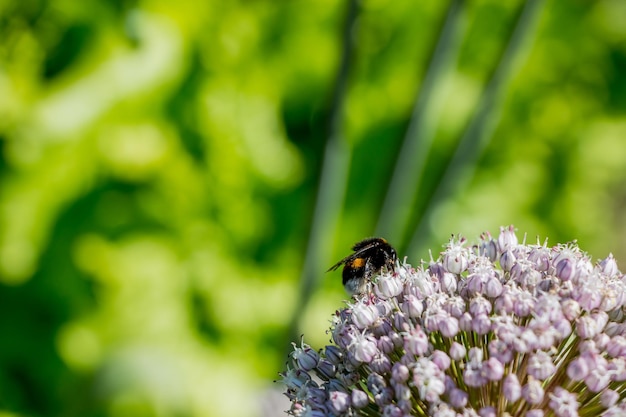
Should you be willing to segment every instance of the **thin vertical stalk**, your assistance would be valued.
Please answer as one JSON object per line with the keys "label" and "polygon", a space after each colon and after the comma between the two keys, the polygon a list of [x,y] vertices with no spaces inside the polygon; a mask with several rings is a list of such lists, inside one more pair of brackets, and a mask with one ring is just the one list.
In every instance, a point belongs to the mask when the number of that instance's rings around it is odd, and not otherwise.
{"label": "thin vertical stalk", "polygon": [[524,48],[535,28],[544,0],[524,0],[515,25],[507,44],[489,82],[480,99],[475,113],[460,141],[456,151],[448,167],[414,233],[408,248],[408,254],[416,254],[422,245],[430,235],[430,228],[436,210],[444,200],[460,192],[468,183],[473,176],[478,158],[491,139],[495,124],[500,114],[500,106],[506,87],[521,59]]}
{"label": "thin vertical stalk", "polygon": [[398,245],[403,242],[425,166],[427,156],[435,134],[434,128],[437,116],[432,99],[442,80],[455,63],[459,50],[460,40],[465,28],[464,16],[465,0],[451,0],[444,20],[441,27],[437,42],[432,52],[426,74],[417,94],[411,119],[396,162],[394,171],[387,195],[385,199],[376,230],[376,235],[384,236]]}
{"label": "thin vertical stalk", "polygon": [[352,31],[357,14],[357,0],[348,0],[348,9],[343,30],[341,59],[335,86],[333,93],[331,116],[328,126],[328,139],[325,148],[318,191],[306,253],[300,281],[300,288],[295,310],[291,321],[289,335],[291,340],[295,340],[298,331],[299,321],[307,305],[321,275],[320,270],[328,259],[330,249],[327,244],[328,236],[332,236],[337,227],[342,208],[347,185],[351,155],[351,149],[344,138],[343,127],[344,113],[349,71],[353,53]]}

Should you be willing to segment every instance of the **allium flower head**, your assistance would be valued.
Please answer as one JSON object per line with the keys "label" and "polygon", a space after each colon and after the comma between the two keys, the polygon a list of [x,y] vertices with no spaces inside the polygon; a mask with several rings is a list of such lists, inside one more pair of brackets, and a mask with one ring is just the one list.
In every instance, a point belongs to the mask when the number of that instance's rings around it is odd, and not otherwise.
{"label": "allium flower head", "polygon": [[502,229],[497,239],[485,232],[477,245],[471,246],[463,239],[453,238],[437,260],[416,268],[406,263],[396,265],[395,272],[373,277],[373,289],[335,313],[331,330],[332,344],[317,352],[303,342],[294,349],[286,371],[280,374],[292,406],[288,413],[295,416],[506,416],[606,417],[626,415],[626,327],[624,309],[626,302],[626,281],[612,255],[594,264],[574,243],[554,246],[519,243],[512,226]]}

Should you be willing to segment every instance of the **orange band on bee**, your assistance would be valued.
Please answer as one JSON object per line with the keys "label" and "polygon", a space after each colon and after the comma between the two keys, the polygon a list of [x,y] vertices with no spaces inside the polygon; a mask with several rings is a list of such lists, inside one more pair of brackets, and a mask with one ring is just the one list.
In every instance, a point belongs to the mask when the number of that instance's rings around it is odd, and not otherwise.
{"label": "orange band on bee", "polygon": [[361,268],[365,266],[366,260],[363,258],[357,258],[350,262],[351,267],[356,268]]}

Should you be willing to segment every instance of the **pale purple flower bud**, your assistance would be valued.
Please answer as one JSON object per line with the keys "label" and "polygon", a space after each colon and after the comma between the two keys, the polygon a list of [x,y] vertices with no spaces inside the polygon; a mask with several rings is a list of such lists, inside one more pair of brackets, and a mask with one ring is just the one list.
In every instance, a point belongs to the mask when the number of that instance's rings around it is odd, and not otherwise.
{"label": "pale purple flower bud", "polygon": [[461,408],[466,406],[468,401],[469,397],[468,393],[458,388],[452,388],[448,396],[450,404],[451,405],[456,408]]}
{"label": "pale purple flower bud", "polygon": [[334,345],[327,345],[324,350],[325,354],[325,356],[332,364],[337,365],[342,362],[343,355],[342,351],[338,346]]}
{"label": "pale purple flower bud", "polygon": [[580,306],[578,302],[572,299],[567,299],[561,302],[561,306],[563,314],[567,320],[572,321],[576,320],[580,316],[581,310]]}
{"label": "pale purple flower bud", "polygon": [[456,276],[452,273],[446,272],[440,280],[441,290],[446,293],[451,294],[456,293],[458,286],[458,281]]}
{"label": "pale purple flower bud", "polygon": [[[622,335],[626,335],[625,328],[626,330],[626,325],[621,321],[623,320],[615,320],[617,321],[609,322],[607,325],[605,329],[605,333],[610,336]],[[619,316],[624,317],[626,317],[620,314]]]}
{"label": "pale purple flower bud", "polygon": [[347,362],[349,368],[351,369],[355,369],[359,367],[361,365],[362,361],[356,359],[353,351],[348,351],[346,357],[346,364]]}
{"label": "pale purple flower bud", "polygon": [[322,388],[315,386],[311,386],[313,387],[309,387],[307,391],[307,395],[310,401],[310,403],[314,404],[318,406],[323,406],[326,400],[326,393]]}
{"label": "pale purple flower bud", "polygon": [[476,388],[482,386],[487,382],[487,378],[482,374],[480,365],[475,366],[467,366],[463,373],[463,380],[467,386]]}
{"label": "pale purple flower bud", "polygon": [[409,333],[404,336],[404,348],[407,353],[415,355],[420,356],[424,355],[428,349],[428,338],[426,334],[420,328],[411,329]]}
{"label": "pale purple flower bud", "polygon": [[556,265],[555,271],[555,275],[563,281],[568,281],[572,279],[576,274],[575,267],[575,262],[570,258],[567,257],[560,259]]}
{"label": "pale purple flower bud", "polygon": [[459,326],[462,331],[470,331],[472,330],[472,326],[473,318],[471,314],[467,312],[460,317],[459,322]]}
{"label": "pale purple flower bud", "polygon": [[497,242],[494,240],[489,232],[486,232],[480,235],[481,242],[478,247],[478,254],[487,257],[491,262],[495,262],[497,259],[499,254]]}
{"label": "pale purple flower bud", "polygon": [[598,324],[594,318],[589,315],[579,317],[576,321],[576,332],[578,336],[584,339],[590,339],[596,336],[602,329],[599,328]]}
{"label": "pale purple flower bud", "polygon": [[380,315],[378,310],[375,305],[371,304],[357,303],[352,309],[352,321],[358,329],[364,329],[370,327],[377,319]]}
{"label": "pale purple flower bud", "polygon": [[365,407],[369,404],[369,399],[367,394],[363,391],[359,389],[353,389],[351,393],[351,402],[353,407],[357,409],[361,409]]}
{"label": "pale purple flower bud", "polygon": [[444,311],[445,311],[453,317],[457,318],[457,319],[461,317],[465,311],[466,306],[465,302],[462,297],[456,296],[451,296],[445,300],[442,307]]}
{"label": "pale purple flower bud", "polygon": [[403,383],[407,381],[410,375],[409,372],[409,368],[406,366],[400,363],[396,362],[393,366],[392,368],[391,375],[392,380],[398,383]]}
{"label": "pale purple flower bud", "polygon": [[394,344],[392,340],[389,336],[385,335],[383,335],[378,339],[377,344],[378,349],[382,352],[386,354],[393,352],[395,348]]}
{"label": "pale purple flower bud", "polygon": [[511,249],[517,246],[518,242],[517,238],[515,234],[514,228],[512,225],[507,228],[503,227],[500,228],[500,233],[498,237],[498,248],[501,253],[505,252],[506,250]]}
{"label": "pale purple flower bud", "polygon": [[503,341],[499,339],[495,339],[490,341],[488,346],[489,356],[495,358],[502,363],[509,363],[513,357],[513,353],[511,349],[508,344]]}
{"label": "pale purple flower bud", "polygon": [[383,417],[403,417],[404,414],[402,410],[397,406],[392,404],[387,404],[383,409]]}
{"label": "pale purple flower bud", "polygon": [[437,332],[439,329],[438,325],[441,320],[437,317],[441,314],[439,310],[431,306],[430,310],[424,316],[422,321],[424,330],[429,333]]}
{"label": "pale purple flower bud", "polygon": [[540,404],[543,400],[544,396],[544,391],[541,385],[541,382],[530,377],[527,383],[522,389],[522,396],[529,404],[536,405]]}
{"label": "pale purple flower bud", "polygon": [[493,331],[497,338],[506,343],[511,344],[519,335],[521,330],[514,322],[512,316],[504,316],[500,315],[493,318]]}
{"label": "pale purple flower bud", "polygon": [[525,417],[544,417],[544,411],[539,409],[532,409],[528,411],[527,411],[525,415]]}
{"label": "pale purple flower bud", "polygon": [[391,383],[393,387],[394,391],[394,394],[396,401],[401,400],[410,400],[412,397],[412,393],[408,385],[401,383],[395,383],[392,379]]}
{"label": "pale purple flower bud", "polygon": [[446,315],[439,321],[438,326],[440,332],[441,332],[442,336],[446,337],[451,338],[457,335],[459,331],[459,322],[456,318]]}
{"label": "pale purple flower bud", "polygon": [[612,288],[605,288],[603,296],[599,307],[601,311],[607,312],[613,310],[617,307],[619,302],[618,298],[619,298],[616,290]]}
{"label": "pale purple flower bud", "polygon": [[339,391],[331,391],[329,397],[329,401],[328,401],[330,409],[336,413],[336,414],[340,414],[344,412],[349,408],[350,404],[350,397],[347,393]]}
{"label": "pale purple flower bud", "polygon": [[369,336],[358,335],[353,341],[349,348],[354,357],[357,361],[361,362],[370,363],[374,356],[378,351],[376,342],[373,337]]}
{"label": "pale purple flower bud", "polygon": [[509,374],[504,378],[503,385],[503,394],[506,399],[510,402],[516,402],[521,396],[521,390],[522,392],[521,386],[517,377],[515,374]]}
{"label": "pale purple flower bud", "polygon": [[472,299],[469,304],[469,312],[474,316],[481,315],[489,315],[492,310],[492,305],[490,301],[483,297],[479,295]]}
{"label": "pale purple flower bud", "polygon": [[564,318],[563,319],[557,320],[553,325],[555,330],[557,334],[560,339],[564,339],[568,337],[572,332],[572,326],[570,322]]}
{"label": "pale purple flower bud", "polygon": [[597,348],[602,351],[606,350],[608,345],[611,341],[611,339],[607,334],[603,333],[600,333],[593,339],[596,344]]}
{"label": "pale purple flower bud", "polygon": [[510,272],[517,260],[515,256],[511,250],[507,250],[501,255],[500,260],[501,269],[507,272]]}
{"label": "pale purple flower bud", "polygon": [[607,258],[604,259],[598,263],[598,266],[601,272],[602,272],[610,278],[617,276],[620,272],[617,265],[612,253],[610,253]]}
{"label": "pale purple flower bud", "polygon": [[471,295],[478,294],[483,294],[484,290],[488,277],[481,273],[471,273],[467,278],[465,282],[466,289]]}
{"label": "pale purple flower bud", "polygon": [[380,375],[375,373],[370,373],[367,378],[367,387],[370,392],[375,395],[381,392],[384,388],[388,386],[384,378]]}
{"label": "pale purple flower bud", "polygon": [[504,371],[504,367],[502,363],[497,359],[491,356],[487,361],[483,362],[482,367],[482,373],[488,380],[493,381],[498,381],[503,378]]}
{"label": "pale purple flower bud", "polygon": [[302,342],[302,348],[297,347],[295,343],[292,343],[294,350],[291,355],[299,369],[301,369],[307,372],[315,368],[320,359],[319,354],[308,345]]}
{"label": "pale purple flower bud", "polygon": [[439,401],[440,396],[445,392],[445,388],[443,380],[434,378],[426,384],[419,387],[419,394],[421,399],[433,403]]}
{"label": "pale purple flower bud", "polygon": [[533,268],[533,265],[528,261],[523,259],[519,259],[512,268],[510,272],[512,279],[524,288],[533,288],[541,281],[542,277],[541,273]]}
{"label": "pale purple flower bud", "polygon": [[614,390],[610,389],[606,389],[601,393],[600,400],[602,405],[606,408],[608,408],[616,404],[619,399],[619,394]]}
{"label": "pale purple flower bud", "polygon": [[537,337],[533,331],[529,329],[524,329],[518,338],[516,338],[512,341],[512,345],[514,350],[519,353],[527,353],[537,348]]}
{"label": "pale purple flower bud", "polygon": [[384,317],[388,317],[395,309],[396,303],[392,304],[387,300],[379,299],[375,304],[375,305],[379,312],[379,316]]}
{"label": "pale purple flower bud", "polygon": [[304,371],[299,369],[292,369],[288,368],[286,372],[280,373],[280,375],[282,378],[281,382],[286,385],[288,389],[295,390],[297,391],[310,382],[314,383],[311,379],[310,375]]}
{"label": "pale purple flower bud", "polygon": [[413,318],[417,318],[421,317],[423,310],[423,302],[414,295],[410,294],[405,296],[402,305],[402,310],[407,317]]}
{"label": "pale purple flower bud", "polygon": [[484,294],[488,297],[493,298],[497,297],[501,295],[503,291],[503,286],[499,279],[495,277],[491,277],[487,279],[484,288]]}
{"label": "pale purple flower bud", "polygon": [[410,293],[415,295],[419,298],[426,298],[432,295],[435,291],[433,284],[432,279],[429,273],[419,268],[415,273],[410,276],[407,281],[410,284],[406,286],[405,291],[406,295]]}
{"label": "pale purple flower bud", "polygon": [[462,240],[457,243],[453,242],[443,254],[443,265],[446,271],[455,274],[460,274],[466,270],[469,264],[468,257],[468,251],[462,246],[465,240]]}
{"label": "pale purple flower bud", "polygon": [[440,281],[442,280],[445,273],[447,273],[445,269],[442,264],[443,263],[437,262],[433,262],[429,264],[428,271],[432,277]]}
{"label": "pale purple flower bud", "polygon": [[[358,373],[353,371],[354,372],[341,372],[337,374],[337,377],[344,386],[352,386],[356,384],[359,380],[360,376]],[[348,360],[351,355],[349,354],[348,354],[347,356]]]}
{"label": "pale purple flower bud", "polygon": [[613,381],[621,382],[626,381],[626,359],[622,358],[615,358],[608,363],[607,368],[611,374]]}
{"label": "pale purple flower bud", "polygon": [[387,274],[379,276],[375,291],[378,296],[383,299],[389,299],[397,296],[403,292],[404,286],[399,276],[392,274]]}
{"label": "pale purple flower bud", "polygon": [[393,343],[395,348],[399,348],[403,347],[404,343],[404,341],[403,337],[399,334],[393,331],[388,334],[388,335],[391,340]]}
{"label": "pale purple flower bud", "polygon": [[440,350],[434,350],[430,358],[432,362],[436,364],[439,369],[443,371],[447,370],[450,367],[451,363],[450,357],[444,352]]}
{"label": "pale purple flower bud", "polygon": [[466,352],[466,348],[461,344],[457,342],[453,342],[449,350],[449,355],[452,359],[456,361],[460,361],[461,359],[465,358]]}
{"label": "pale purple flower bud", "polygon": [[379,374],[385,374],[391,371],[392,364],[388,356],[381,352],[377,352],[374,356],[372,360],[369,364],[371,370]]}
{"label": "pale purple flower bud", "polygon": [[329,414],[326,407],[314,407],[309,404],[293,403],[292,408],[290,411],[290,414],[300,417],[324,417]]}
{"label": "pale purple flower bud", "polygon": [[415,363],[413,370],[413,384],[417,390],[420,399],[431,402],[438,401],[440,396],[445,392],[445,375],[429,358],[419,358]]}
{"label": "pale purple flower bud", "polygon": [[612,338],[610,343],[607,344],[606,348],[607,354],[613,357],[623,356],[626,352],[626,337],[621,335],[617,335]]}
{"label": "pale purple flower bud", "polygon": [[539,246],[541,247],[536,247],[530,252],[528,256],[528,260],[535,264],[535,269],[542,272],[548,271],[550,264],[550,250],[543,246]]}
{"label": "pale purple flower bud", "polygon": [[578,416],[578,409],[579,405],[576,395],[560,387],[556,387],[553,393],[549,394],[550,401],[549,402],[549,406],[554,412],[557,417],[573,417]]}
{"label": "pale purple flower bud", "polygon": [[474,317],[471,324],[471,329],[478,334],[481,335],[487,334],[491,329],[491,322],[488,316],[484,314],[479,315]]}
{"label": "pale purple flower bud", "polygon": [[390,322],[389,318],[385,317],[379,317],[374,323],[371,327],[372,334],[376,337],[380,337],[389,333],[392,329],[392,325]]}
{"label": "pale purple flower bud", "polygon": [[332,332],[332,338],[335,343],[339,348],[344,349],[348,347],[354,338],[354,334],[356,330],[355,326],[342,323],[338,323]]}
{"label": "pale purple flower bud", "polygon": [[596,393],[600,392],[606,388],[611,381],[611,375],[606,367],[598,366],[598,367],[591,369],[584,381],[590,391]]}
{"label": "pale purple flower bud", "polygon": [[[450,407],[447,403],[442,402],[436,405],[432,405],[428,411],[428,415],[435,417],[458,417],[459,415],[455,410]],[[470,417],[469,415],[466,417]]]}
{"label": "pale purple flower bud", "polygon": [[328,359],[324,358],[319,361],[319,362],[316,369],[319,375],[324,378],[329,379],[334,377],[336,372],[336,368]]}
{"label": "pale purple flower bud", "polygon": [[603,331],[606,326],[608,322],[609,318],[608,314],[604,311],[599,311],[595,312],[590,315],[594,318],[600,331]]}
{"label": "pale purple flower bud", "polygon": [[503,293],[495,300],[494,305],[495,312],[501,315],[506,315],[512,313],[514,308],[514,300],[511,294],[507,289],[503,289]]}
{"label": "pale purple flower bud", "polygon": [[556,367],[553,363],[552,358],[545,352],[540,350],[533,353],[530,357],[528,364],[528,374],[539,380],[545,380],[556,372]]}
{"label": "pale purple flower bud", "polygon": [[520,292],[517,294],[517,298],[514,305],[513,312],[516,316],[521,317],[525,317],[529,316],[535,307],[535,298],[530,294],[526,292]]}
{"label": "pale purple flower bud", "polygon": [[468,354],[469,362],[472,364],[479,364],[482,362],[483,358],[483,350],[477,347],[472,347],[471,349],[470,347]]}
{"label": "pale purple flower bud", "polygon": [[405,417],[410,415],[410,414],[412,407],[412,402],[410,399],[408,400],[401,399],[396,401],[397,406],[403,411]]}
{"label": "pale purple flower bud", "polygon": [[560,287],[560,282],[557,277],[547,276],[538,283],[537,288],[544,292],[548,293],[552,292]]}
{"label": "pale purple flower bud", "polygon": [[400,330],[404,330],[410,327],[408,324],[405,314],[402,312],[399,311],[395,312],[392,318],[393,322],[393,327],[396,329]]}
{"label": "pale purple flower bud", "polygon": [[445,392],[448,393],[452,390],[452,389],[457,387],[455,379],[454,379],[449,375],[445,374],[444,378]]}
{"label": "pale purple flower bud", "polygon": [[497,416],[496,412],[496,408],[492,406],[487,406],[489,407],[484,407],[480,409],[478,413],[480,417],[495,417]]}

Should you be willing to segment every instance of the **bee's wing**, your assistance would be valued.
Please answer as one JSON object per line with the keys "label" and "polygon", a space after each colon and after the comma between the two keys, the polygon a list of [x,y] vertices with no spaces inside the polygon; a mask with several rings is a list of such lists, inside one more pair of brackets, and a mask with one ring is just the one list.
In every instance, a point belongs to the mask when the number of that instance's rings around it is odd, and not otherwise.
{"label": "bee's wing", "polygon": [[355,259],[361,257],[362,254],[374,247],[379,243],[377,241],[373,241],[362,247],[358,248],[354,253],[344,258],[331,267],[325,272],[335,270],[342,265]]}
{"label": "bee's wing", "polygon": [[354,258],[356,254],[352,254],[344,258],[329,268],[326,272],[332,271],[337,269],[338,268],[342,265],[350,261]]}

